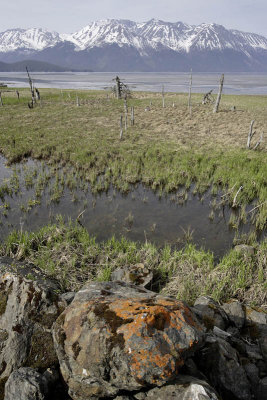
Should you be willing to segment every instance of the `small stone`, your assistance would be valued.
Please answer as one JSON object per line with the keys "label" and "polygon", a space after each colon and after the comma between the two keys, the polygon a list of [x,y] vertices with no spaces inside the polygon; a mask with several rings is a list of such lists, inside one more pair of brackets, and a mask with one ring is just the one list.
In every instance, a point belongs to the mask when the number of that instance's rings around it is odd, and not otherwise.
{"label": "small stone", "polygon": [[244,255],[254,255],[255,253],[255,248],[252,246],[247,245],[243,244],[239,244],[241,245],[236,245],[234,248],[235,251]]}
{"label": "small stone", "polygon": [[114,281],[121,281],[141,286],[146,287],[152,282],[153,278],[153,273],[150,269],[145,267],[144,264],[140,263],[132,266],[126,266],[122,268],[119,268],[112,272],[111,276],[111,280]]}
{"label": "small stone", "polygon": [[213,331],[214,335],[215,335],[221,338],[226,340],[232,336],[230,333],[222,330],[216,326],[213,329]]}
{"label": "small stone", "polygon": [[245,322],[245,313],[242,306],[240,302],[236,301],[234,301],[227,303],[223,304],[222,308],[223,308],[231,322],[239,329],[241,329],[243,326]]}
{"label": "small stone", "polygon": [[212,330],[215,326],[225,331],[228,326],[228,319],[227,315],[220,305],[215,301],[211,298],[207,296],[200,296],[194,304],[193,310],[199,318],[200,317],[203,323],[208,330]]}
{"label": "small stone", "polygon": [[76,293],[74,292],[67,292],[65,293],[60,296],[63,301],[65,301],[67,304],[68,305],[72,302],[74,298]]}

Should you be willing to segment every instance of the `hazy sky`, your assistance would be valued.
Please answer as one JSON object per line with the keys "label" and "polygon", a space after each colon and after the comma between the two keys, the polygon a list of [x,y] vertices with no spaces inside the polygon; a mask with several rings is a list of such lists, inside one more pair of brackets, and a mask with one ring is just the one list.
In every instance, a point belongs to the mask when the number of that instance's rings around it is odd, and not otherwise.
{"label": "hazy sky", "polygon": [[233,28],[258,33],[267,36],[267,0],[261,0],[0,0],[0,32],[10,28],[19,27],[23,28],[40,27],[64,33],[70,33],[80,29],[89,23],[90,21],[109,18],[123,18],[141,22],[154,18],[170,21],[180,21],[192,24],[198,24],[204,22],[215,22],[223,25],[228,28]]}

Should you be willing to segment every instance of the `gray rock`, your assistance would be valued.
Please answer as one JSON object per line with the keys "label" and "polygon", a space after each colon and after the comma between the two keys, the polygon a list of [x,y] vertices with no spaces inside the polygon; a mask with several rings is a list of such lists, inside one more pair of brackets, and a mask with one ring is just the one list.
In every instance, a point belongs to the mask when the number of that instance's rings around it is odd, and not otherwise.
{"label": "gray rock", "polygon": [[152,389],[146,393],[146,399],[157,400],[216,400],[220,400],[219,399],[214,389],[205,382],[188,376],[180,376],[175,382],[159,388]]}
{"label": "gray rock", "polygon": [[267,363],[267,336],[265,336],[260,338],[258,344],[259,342],[259,348],[260,346],[261,353],[266,363]]}
{"label": "gray rock", "polygon": [[196,301],[194,305],[193,310],[196,314],[202,321],[205,326],[208,330],[212,330],[215,326],[225,331],[228,326],[229,321],[227,315],[220,305],[215,301],[211,298],[207,296],[200,296]]}
{"label": "gray rock", "polygon": [[254,393],[256,393],[258,389],[259,377],[259,371],[256,365],[252,363],[244,363],[244,369],[250,382],[253,392]]}
{"label": "gray rock", "polygon": [[157,385],[161,386],[175,378],[187,357],[191,356],[203,341],[204,329],[196,319],[188,307],[182,302],[159,295],[138,286],[128,284],[121,282],[86,284],[76,295],[73,301],[60,316],[54,325],[53,335],[62,375],[69,388],[69,394],[75,400],[80,400],[116,396],[120,390],[135,391],[151,386]]}
{"label": "gray rock", "polygon": [[214,336],[215,334],[216,336],[226,340],[230,338],[232,335],[228,332],[224,331],[216,326],[213,329]]}
{"label": "gray rock", "polygon": [[251,400],[252,396],[249,382],[243,368],[240,364],[238,355],[234,348],[226,341],[220,338],[208,336],[204,347],[200,350],[195,358],[199,369],[207,376],[212,386],[216,389],[223,399],[232,398],[236,400]]}
{"label": "gray rock", "polygon": [[247,343],[246,348],[246,352],[249,359],[255,362],[255,361],[259,360],[263,360],[263,357],[261,353],[260,349],[258,345],[248,345]]}
{"label": "gray rock", "polygon": [[223,308],[231,322],[239,329],[241,329],[243,326],[245,322],[245,313],[244,311],[241,303],[237,301],[233,301],[228,303],[223,304],[222,308]]}
{"label": "gray rock", "polygon": [[246,315],[245,323],[245,327],[247,331],[247,335],[253,340],[256,341],[262,338],[266,338],[267,336],[267,313],[263,311],[257,311],[249,307],[245,307],[245,317]]}
{"label": "gray rock", "polygon": [[7,381],[5,387],[5,396],[4,400],[43,400],[48,399],[48,395],[50,391],[52,386],[58,378],[58,374],[53,374],[52,372],[48,372],[43,374],[39,373],[38,371],[31,368],[21,368],[17,370],[12,372]]}
{"label": "gray rock", "polygon": [[71,302],[72,302],[74,298],[76,293],[74,292],[67,292],[65,293],[60,296],[62,300],[66,302],[68,306]]}
{"label": "gray rock", "polygon": [[148,268],[143,265],[145,264],[140,263],[135,265],[122,267],[123,268],[119,268],[112,272],[111,276],[111,280],[114,281],[121,281],[138,285],[145,287],[148,287],[149,284],[151,284],[153,277],[153,272]]}
{"label": "gray rock", "polygon": [[259,381],[258,387],[257,400],[266,400],[267,396],[267,376]]}
{"label": "gray rock", "polygon": [[235,251],[244,255],[254,255],[255,253],[255,248],[252,246],[247,245],[243,244],[239,244],[241,245],[236,245],[234,248]]}
{"label": "gray rock", "polygon": [[52,324],[65,308],[68,305],[60,299],[57,293],[57,286],[52,282],[43,278],[40,272],[33,267],[29,267],[21,265],[13,265],[6,261],[1,260],[0,269],[0,379],[0,394],[5,382],[13,370],[15,370],[23,366],[35,368],[48,368],[58,364],[56,353],[54,349],[51,331]]}

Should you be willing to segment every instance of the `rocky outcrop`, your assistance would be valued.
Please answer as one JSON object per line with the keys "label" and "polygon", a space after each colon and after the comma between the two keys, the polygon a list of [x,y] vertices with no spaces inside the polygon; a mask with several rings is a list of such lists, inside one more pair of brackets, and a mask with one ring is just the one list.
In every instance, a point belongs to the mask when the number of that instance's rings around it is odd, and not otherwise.
{"label": "rocky outcrop", "polygon": [[91,284],[82,288],[76,295],[73,301],[57,320],[54,326],[54,340],[62,374],[68,386],[71,397],[76,400],[116,395],[121,390],[135,391],[150,386],[162,386],[176,377],[186,358],[194,353],[201,344],[204,336],[204,330],[188,307],[182,302],[161,296],[142,288],[120,282]]}
{"label": "rocky outcrop", "polygon": [[0,263],[0,388],[0,399],[3,398],[3,387],[7,379],[13,371],[23,367],[28,367],[39,368],[43,370],[58,364],[58,360],[54,347],[51,332],[51,328],[53,323],[62,312],[66,306],[66,302],[61,299],[57,293],[57,286],[52,282],[44,279],[39,270],[19,264],[14,264],[12,260],[2,259]]}
{"label": "rocky outcrop", "polygon": [[[134,279],[136,285],[119,281],[86,285],[77,293],[72,292],[60,294],[56,283],[46,279],[36,267],[13,263],[9,260],[0,260],[0,399],[9,400],[17,399],[26,400],[95,400],[103,398],[121,400],[166,400],[265,400],[267,396],[267,314],[261,310],[248,307],[234,300],[221,306],[208,296],[201,296],[191,309],[183,302],[151,292],[143,287],[146,282]],[[125,268],[126,273],[113,279],[127,279],[129,268]],[[139,267],[134,269],[137,276],[139,271],[142,279],[143,268]]]}

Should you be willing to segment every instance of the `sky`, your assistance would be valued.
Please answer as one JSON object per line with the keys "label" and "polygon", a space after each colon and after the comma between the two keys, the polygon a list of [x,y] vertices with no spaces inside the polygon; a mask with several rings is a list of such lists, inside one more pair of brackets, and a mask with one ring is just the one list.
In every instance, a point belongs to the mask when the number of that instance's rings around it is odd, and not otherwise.
{"label": "sky", "polygon": [[267,0],[261,0],[0,0],[0,32],[13,28],[20,28],[41,27],[61,33],[71,33],[81,29],[92,21],[109,18],[122,19],[128,19],[140,22],[154,18],[172,22],[181,21],[190,24],[195,24],[215,22],[226,27],[261,34],[267,37]]}

